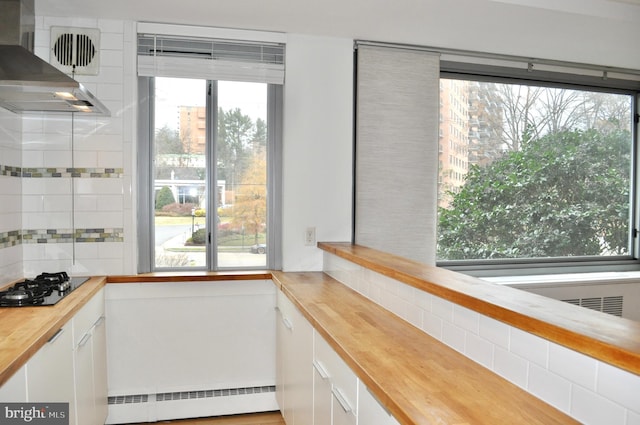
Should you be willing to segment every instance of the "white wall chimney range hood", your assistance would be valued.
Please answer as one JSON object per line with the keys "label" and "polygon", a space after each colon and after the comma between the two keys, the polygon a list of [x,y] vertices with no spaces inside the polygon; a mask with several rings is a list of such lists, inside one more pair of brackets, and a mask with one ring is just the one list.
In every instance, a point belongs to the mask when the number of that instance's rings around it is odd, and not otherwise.
{"label": "white wall chimney range hood", "polygon": [[35,20],[33,10],[33,0],[0,0],[0,106],[17,113],[30,112],[43,112],[96,114],[110,116],[109,110],[81,84],[50,64],[33,54],[33,36],[35,28]]}

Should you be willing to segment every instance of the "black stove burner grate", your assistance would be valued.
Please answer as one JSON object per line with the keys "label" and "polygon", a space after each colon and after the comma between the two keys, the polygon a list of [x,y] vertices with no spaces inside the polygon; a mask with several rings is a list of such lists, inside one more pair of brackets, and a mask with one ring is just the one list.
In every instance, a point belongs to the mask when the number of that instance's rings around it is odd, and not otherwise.
{"label": "black stove burner grate", "polygon": [[31,280],[27,279],[21,282],[16,283],[12,287],[0,292],[0,307],[15,307],[28,306],[53,305],[87,280],[89,278],[70,278],[66,272],[60,272],[56,273],[42,273]]}

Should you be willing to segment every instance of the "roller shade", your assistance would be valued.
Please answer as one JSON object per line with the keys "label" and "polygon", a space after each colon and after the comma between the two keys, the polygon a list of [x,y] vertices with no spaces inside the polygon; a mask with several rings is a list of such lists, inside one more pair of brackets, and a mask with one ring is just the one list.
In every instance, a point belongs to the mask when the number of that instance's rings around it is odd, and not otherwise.
{"label": "roller shade", "polygon": [[358,244],[378,249],[428,264],[435,265],[438,160],[439,98],[439,55],[417,50],[359,44],[357,48],[357,91],[356,108],[354,241]]}
{"label": "roller shade", "polygon": [[256,82],[272,84],[284,84],[285,44],[178,36],[145,33],[138,35],[138,75],[149,77],[171,77],[209,79],[215,80]]}

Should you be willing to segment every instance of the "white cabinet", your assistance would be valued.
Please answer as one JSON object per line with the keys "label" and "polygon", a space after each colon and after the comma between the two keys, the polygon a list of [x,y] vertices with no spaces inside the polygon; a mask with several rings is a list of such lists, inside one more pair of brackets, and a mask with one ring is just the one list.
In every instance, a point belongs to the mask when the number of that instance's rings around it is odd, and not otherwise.
{"label": "white cabinet", "polygon": [[373,425],[397,425],[398,423],[394,417],[386,410],[370,392],[364,384],[360,381],[359,385],[358,404],[358,420],[360,424]]}
{"label": "white cabinet", "polygon": [[104,290],[100,290],[74,317],[73,323],[76,414],[77,423],[84,425],[97,425],[104,424],[107,416],[106,347],[106,340],[104,306]]}
{"label": "white cabinet", "polygon": [[[317,390],[314,394],[314,407],[316,402],[320,408],[316,415],[316,425],[330,424],[337,425],[357,425],[358,378],[331,347],[318,333],[314,331],[314,355],[313,364],[315,372],[314,379]],[[327,422],[326,415],[329,409],[327,405],[329,402],[331,406],[331,422]]]}
{"label": "white cabinet", "polygon": [[22,368],[17,371],[0,389],[0,402],[32,402],[36,403],[59,402],[69,403],[69,425],[103,425],[107,416],[106,347],[106,337],[104,321],[104,293],[101,289],[77,314],[51,337],[48,342],[35,353]]}
{"label": "white cabinet", "polygon": [[313,412],[314,420],[313,424],[331,424],[332,420],[332,403],[331,382],[328,373],[320,363],[315,360],[313,361],[314,371],[314,379],[313,383],[314,387],[314,407]]}
{"label": "white cabinet", "polygon": [[397,421],[377,400],[336,352],[302,315],[282,291],[278,291],[277,296],[277,401],[287,425],[400,425]]}
{"label": "white cabinet", "polygon": [[311,425],[313,421],[313,370],[312,366],[313,354],[313,329],[310,324],[281,291],[278,291],[277,296],[278,317],[277,330],[278,353],[277,368],[277,399],[285,421],[289,425]]}
{"label": "white cabinet", "polygon": [[26,375],[26,366],[22,366],[19,370],[4,383],[0,388],[0,402],[27,402]]}
{"label": "white cabinet", "polygon": [[27,384],[27,402],[69,402],[69,424],[76,424],[75,415],[74,388],[74,369],[72,351],[73,349],[71,323],[67,323],[55,333],[43,347],[28,361],[26,366]]}

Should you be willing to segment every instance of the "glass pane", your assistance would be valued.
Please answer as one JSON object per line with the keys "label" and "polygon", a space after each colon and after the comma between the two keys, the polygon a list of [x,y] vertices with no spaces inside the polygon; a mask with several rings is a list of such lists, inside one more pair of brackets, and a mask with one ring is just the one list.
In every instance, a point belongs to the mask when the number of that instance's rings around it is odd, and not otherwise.
{"label": "glass pane", "polygon": [[631,214],[630,203],[632,144],[632,97],[627,95],[532,86],[443,79],[441,83],[439,157],[438,260],[577,257],[630,255]]}
{"label": "glass pane", "polygon": [[207,201],[206,194],[206,163],[205,158],[206,134],[205,130],[206,80],[201,80],[166,78],[156,78],[155,102],[154,163],[155,212],[154,217],[155,251],[155,268],[206,267],[206,244],[205,246]]}
{"label": "glass pane", "polygon": [[266,157],[267,135],[267,85],[259,83],[231,82],[218,82],[218,134],[216,150],[217,162],[217,201],[218,205],[217,232],[217,262],[219,268],[256,267],[265,267],[268,249],[266,245],[267,201],[267,176]]}

